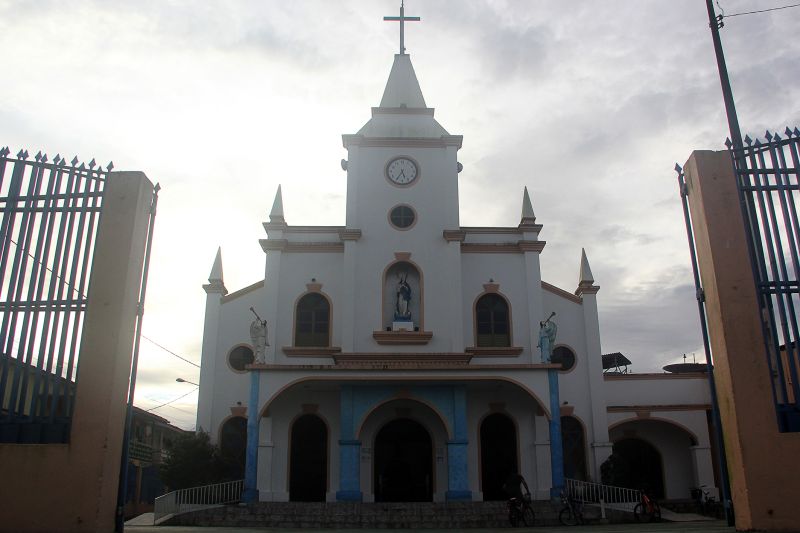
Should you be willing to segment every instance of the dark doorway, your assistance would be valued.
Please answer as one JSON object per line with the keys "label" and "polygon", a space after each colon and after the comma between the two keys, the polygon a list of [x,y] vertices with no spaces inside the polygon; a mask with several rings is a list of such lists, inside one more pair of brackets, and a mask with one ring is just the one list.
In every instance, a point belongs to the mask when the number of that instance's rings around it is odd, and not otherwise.
{"label": "dark doorway", "polygon": [[614,473],[615,485],[637,489],[644,489],[654,498],[664,498],[663,472],[661,456],[657,449],[647,442],[637,438],[627,438],[614,443],[612,456],[610,460]]}
{"label": "dark doorway", "polygon": [[328,437],[326,424],[317,415],[307,414],[296,419],[291,429],[291,444],[290,467],[289,496],[290,501],[311,502],[324,502],[326,498],[327,482],[327,443]]}
{"label": "dark doorway", "polygon": [[484,501],[495,501],[508,499],[508,495],[502,486],[511,474],[518,473],[517,442],[516,428],[512,420],[504,414],[496,413],[486,417],[482,422],[480,430],[481,452],[481,474],[483,497]]}
{"label": "dark doorway", "polygon": [[585,441],[583,427],[579,420],[571,416],[561,416],[561,422],[562,444],[564,468],[564,476],[567,478],[585,481],[587,480],[587,471],[585,447]]}
{"label": "dark doorway", "polygon": [[234,417],[227,420],[222,427],[220,437],[220,449],[224,472],[225,479],[241,479],[244,477],[246,448],[247,419],[243,417]]}
{"label": "dark doorway", "polygon": [[422,425],[410,419],[397,419],[386,424],[377,434],[374,447],[374,480],[375,502],[413,502],[432,501],[433,485],[433,464],[432,443],[430,435]]}

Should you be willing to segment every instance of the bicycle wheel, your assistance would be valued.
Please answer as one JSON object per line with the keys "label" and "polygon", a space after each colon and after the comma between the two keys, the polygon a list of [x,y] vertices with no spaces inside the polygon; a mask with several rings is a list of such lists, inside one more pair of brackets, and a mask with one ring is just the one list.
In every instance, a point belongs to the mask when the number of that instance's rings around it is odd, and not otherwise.
{"label": "bicycle wheel", "polygon": [[535,513],[530,505],[526,505],[522,512],[522,520],[525,526],[529,527],[533,527],[535,522]]}
{"label": "bicycle wheel", "polygon": [[518,510],[514,508],[510,508],[509,511],[509,522],[512,527],[516,527],[519,525],[520,521],[520,514]]}
{"label": "bicycle wheel", "polygon": [[646,523],[650,523],[653,519],[655,514],[652,510],[648,510],[647,507],[640,503],[635,506],[634,511],[634,516],[637,522]]}
{"label": "bicycle wheel", "polygon": [[577,525],[578,521],[576,516],[569,507],[565,507],[560,511],[559,516],[559,521],[562,525],[567,526],[572,526]]}

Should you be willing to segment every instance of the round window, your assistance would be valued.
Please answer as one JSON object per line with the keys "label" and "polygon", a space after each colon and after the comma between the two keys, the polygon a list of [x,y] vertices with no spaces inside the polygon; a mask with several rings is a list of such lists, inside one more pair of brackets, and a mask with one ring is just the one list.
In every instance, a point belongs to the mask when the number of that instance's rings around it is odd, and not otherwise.
{"label": "round window", "polygon": [[416,219],[416,215],[414,211],[410,206],[404,205],[399,205],[391,209],[389,218],[392,225],[399,229],[408,229],[413,225]]}
{"label": "round window", "polygon": [[557,346],[553,351],[551,358],[552,363],[561,365],[561,371],[568,371],[574,367],[576,359],[574,352],[566,346]]}
{"label": "round window", "polygon": [[249,346],[239,346],[230,351],[228,358],[229,365],[235,370],[243,372],[245,370],[245,366],[254,362],[254,352]]}

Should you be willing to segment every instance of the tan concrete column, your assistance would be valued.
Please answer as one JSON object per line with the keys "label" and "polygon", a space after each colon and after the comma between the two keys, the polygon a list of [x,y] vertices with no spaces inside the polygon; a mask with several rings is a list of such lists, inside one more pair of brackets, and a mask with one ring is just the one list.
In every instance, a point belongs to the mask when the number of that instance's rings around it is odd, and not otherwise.
{"label": "tan concrete column", "polygon": [[694,151],[685,166],[688,195],[702,284],[705,294],[710,339],[715,366],[715,373],[737,529],[775,531],[800,529],[800,516],[797,512],[796,497],[800,492],[797,458],[800,454],[800,433],[778,433],[775,409],[772,399],[770,376],[761,328],[758,303],[750,263],[732,162],[727,152]]}

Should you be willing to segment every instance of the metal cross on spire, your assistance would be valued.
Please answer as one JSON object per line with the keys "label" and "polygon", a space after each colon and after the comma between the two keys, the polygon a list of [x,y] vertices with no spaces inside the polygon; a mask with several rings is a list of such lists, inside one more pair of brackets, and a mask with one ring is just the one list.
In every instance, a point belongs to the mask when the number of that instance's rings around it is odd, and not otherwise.
{"label": "metal cross on spire", "polygon": [[399,17],[393,16],[384,16],[383,21],[399,21],[400,25],[400,54],[403,55],[405,54],[404,38],[404,21],[421,21],[420,17],[406,17],[404,14],[404,2],[405,1],[401,0],[400,15]]}

